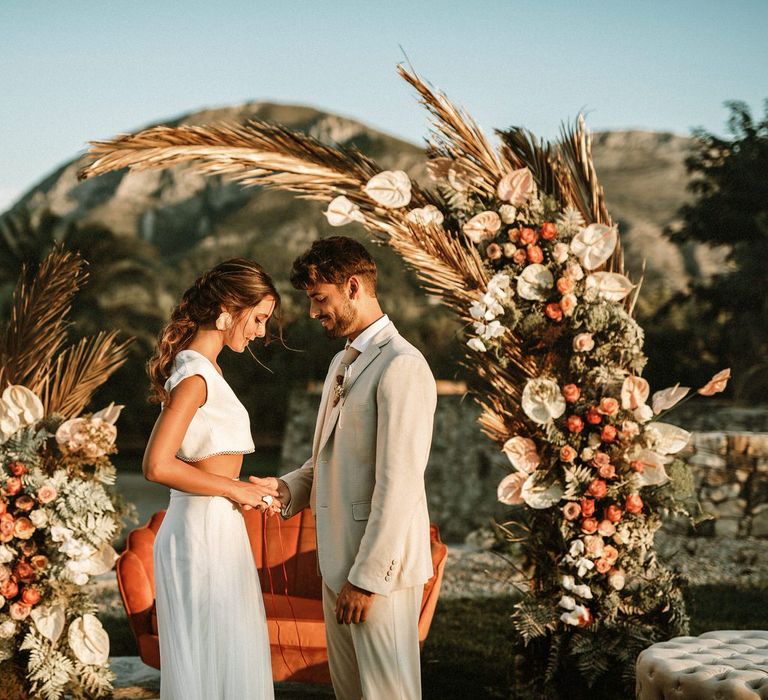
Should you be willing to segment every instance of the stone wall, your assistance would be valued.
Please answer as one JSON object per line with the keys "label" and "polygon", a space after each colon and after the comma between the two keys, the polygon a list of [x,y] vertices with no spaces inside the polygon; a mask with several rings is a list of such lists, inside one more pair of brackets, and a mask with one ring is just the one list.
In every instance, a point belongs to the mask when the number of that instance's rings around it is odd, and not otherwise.
{"label": "stone wall", "polygon": [[[702,418],[690,411],[684,415],[670,417],[669,421],[691,430],[702,424],[708,427],[717,424],[720,412],[724,431],[695,433],[686,455],[693,467],[698,497],[705,512],[711,513],[715,519],[698,527],[699,534],[768,536],[768,433],[726,432],[746,424],[750,430],[757,428],[768,431],[768,409],[739,409],[735,414],[732,406],[725,406],[702,412]],[[426,475],[426,483],[431,520],[439,525],[444,541],[462,542],[468,533],[495,520],[502,523],[510,509],[495,501],[497,484],[508,471],[508,460],[480,431],[476,421],[479,414],[477,405],[455,386],[441,383],[431,453]],[[294,391],[290,398],[289,416],[282,449],[282,473],[299,466],[309,457],[319,398],[319,386],[313,384],[308,391]]]}

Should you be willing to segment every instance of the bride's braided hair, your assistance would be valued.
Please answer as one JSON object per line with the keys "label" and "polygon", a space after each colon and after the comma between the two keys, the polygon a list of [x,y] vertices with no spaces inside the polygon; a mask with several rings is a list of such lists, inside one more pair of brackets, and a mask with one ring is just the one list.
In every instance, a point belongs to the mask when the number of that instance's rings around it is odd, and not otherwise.
{"label": "bride's braided hair", "polygon": [[[279,320],[280,297],[272,280],[262,267],[253,261],[242,258],[234,258],[219,264],[196,279],[193,285],[184,292],[181,300],[173,310],[169,321],[159,335],[155,353],[148,363],[147,370],[151,384],[150,402],[158,403],[167,401],[169,397],[163,386],[170,375],[175,355],[189,344],[200,326],[213,326],[221,311],[222,305],[232,310],[233,318],[236,322],[243,311],[258,304],[267,296],[275,299],[275,308],[272,318]],[[269,323],[265,343],[270,342]],[[277,337],[282,337],[279,329]]]}

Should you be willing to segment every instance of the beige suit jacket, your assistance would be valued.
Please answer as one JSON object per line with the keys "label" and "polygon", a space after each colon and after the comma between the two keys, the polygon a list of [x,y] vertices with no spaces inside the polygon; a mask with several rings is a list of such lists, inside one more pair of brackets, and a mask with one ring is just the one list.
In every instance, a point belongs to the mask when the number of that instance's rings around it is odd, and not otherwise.
{"label": "beige suit jacket", "polygon": [[432,574],[428,516],[424,478],[430,448],[436,399],[436,384],[424,357],[388,323],[350,367],[344,398],[334,407],[328,406],[342,352],[333,357],[324,385],[310,459],[300,468],[283,476],[292,496],[283,513],[287,518],[311,504],[316,520],[319,567],[323,579],[337,594],[347,580],[359,587],[380,594],[425,583]]}

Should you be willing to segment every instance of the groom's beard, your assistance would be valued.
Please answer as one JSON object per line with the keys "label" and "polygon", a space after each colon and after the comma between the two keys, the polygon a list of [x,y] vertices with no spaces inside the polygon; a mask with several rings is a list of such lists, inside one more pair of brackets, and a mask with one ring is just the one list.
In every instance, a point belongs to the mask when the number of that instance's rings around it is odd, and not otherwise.
{"label": "groom's beard", "polygon": [[357,324],[357,312],[350,300],[344,299],[342,307],[335,313],[335,322],[330,326],[324,328],[326,335],[329,339],[334,339],[348,336],[354,331]]}

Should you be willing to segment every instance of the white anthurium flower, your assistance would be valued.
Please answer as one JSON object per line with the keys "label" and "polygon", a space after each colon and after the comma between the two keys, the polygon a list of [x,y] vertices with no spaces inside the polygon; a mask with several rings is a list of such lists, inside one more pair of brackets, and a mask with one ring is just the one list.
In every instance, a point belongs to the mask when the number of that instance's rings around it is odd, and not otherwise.
{"label": "white anthurium flower", "polygon": [[633,412],[633,416],[636,421],[640,423],[646,423],[652,419],[654,414],[652,409],[645,404],[641,404]]}
{"label": "white anthurium flower", "polygon": [[62,525],[53,525],[50,530],[51,539],[55,542],[59,543],[68,542],[72,538],[74,534],[72,530]]}
{"label": "white anthurium flower", "polygon": [[591,559],[585,557],[581,557],[576,563],[577,567],[577,573],[579,577],[584,577],[588,572],[594,568],[595,564]]}
{"label": "white anthurium flower", "polygon": [[501,220],[498,214],[493,211],[483,211],[473,217],[463,225],[462,229],[466,236],[476,245],[487,239],[494,238],[501,226]]}
{"label": "white anthurium flower", "polygon": [[527,478],[527,474],[520,472],[513,472],[504,477],[497,487],[497,497],[500,502],[507,505],[519,505],[523,502],[522,495],[522,487]]}
{"label": "white anthurium flower", "polygon": [[561,581],[561,585],[564,590],[571,591],[575,584],[575,580],[573,576],[568,575],[564,575]]}
{"label": "white anthurium flower", "polygon": [[371,178],[363,189],[369,197],[384,208],[395,209],[406,206],[411,200],[411,181],[407,173],[401,170],[395,171],[384,171]]}
{"label": "white anthurium flower", "polygon": [[532,439],[519,436],[514,436],[505,442],[502,450],[516,470],[525,474],[529,475],[535,471],[540,463],[540,458],[537,452],[536,445]]}
{"label": "white anthurium flower", "polygon": [[484,343],[478,338],[472,338],[466,343],[470,348],[478,352],[486,352],[487,349]]}
{"label": "white anthurium flower", "polygon": [[544,425],[562,416],[566,408],[566,402],[556,382],[550,379],[540,378],[528,380],[524,388],[521,400],[521,405],[526,415],[537,424]]}
{"label": "white anthurium flower", "polygon": [[528,168],[521,168],[510,172],[504,175],[498,184],[497,189],[497,194],[500,199],[516,207],[524,206],[535,192],[535,184],[533,176],[531,172]]}
{"label": "white anthurium flower", "polygon": [[109,636],[96,616],[91,614],[85,614],[71,623],[68,632],[68,642],[79,661],[84,664],[102,666],[106,664],[109,654]]}
{"label": "white anthurium flower", "polygon": [[16,558],[17,554],[15,550],[14,550],[6,544],[0,544],[0,564],[4,564],[8,563],[12,561]]}
{"label": "white anthurium flower", "polygon": [[364,217],[358,206],[345,196],[341,195],[336,197],[330,201],[328,207],[323,213],[331,226],[339,227],[353,222],[354,221],[363,223]]}
{"label": "white anthurium flower", "polygon": [[641,377],[630,375],[625,378],[622,385],[621,394],[621,398],[622,408],[626,410],[633,410],[644,404],[649,396],[650,388],[648,382]]}
{"label": "white anthurium flower", "polygon": [[115,425],[119,417],[124,405],[116,405],[112,401],[108,406],[93,414],[92,419],[101,419],[112,425]]}
{"label": "white anthurium flower", "polygon": [[618,239],[618,232],[616,227],[611,227],[601,224],[592,224],[577,233],[571,241],[571,250],[578,259],[582,266],[588,270],[594,270],[607,261],[614,252]]}
{"label": "white anthurium flower", "polygon": [[665,410],[672,408],[690,392],[690,387],[680,387],[679,383],[674,386],[657,392],[653,394],[651,403],[654,413],[658,414]]}
{"label": "white anthurium flower", "polygon": [[476,320],[480,320],[484,318],[486,313],[486,305],[478,301],[474,301],[470,306],[469,312],[471,317]]}
{"label": "white anthurium flower", "polygon": [[625,298],[632,290],[633,286],[629,279],[623,275],[611,272],[597,272],[589,274],[585,282],[587,290],[595,290],[598,296],[604,300],[618,302]]}
{"label": "white anthurium flower", "polygon": [[18,414],[22,427],[33,425],[44,418],[44,408],[39,398],[36,394],[26,387],[21,385],[10,385],[3,391],[2,398],[3,403]]}
{"label": "white anthurium flower", "polygon": [[66,616],[63,606],[59,605],[48,607],[42,606],[34,607],[30,614],[38,632],[43,636],[55,644],[60,637],[64,629]]}
{"label": "white anthurium flower", "polygon": [[667,482],[669,478],[665,470],[665,466],[672,459],[652,450],[646,449],[640,449],[634,453],[633,461],[638,461],[643,465],[643,469],[642,473],[637,473],[634,477],[641,487],[662,485]]}
{"label": "white anthurium flower", "polygon": [[589,586],[585,584],[573,585],[572,592],[576,595],[585,599],[592,599],[593,595],[591,590]]}
{"label": "white anthurium flower", "polygon": [[89,557],[86,561],[86,567],[83,568],[84,572],[91,576],[99,576],[109,571],[113,568],[118,556],[115,550],[109,543],[105,543],[100,550]]}
{"label": "white anthurium flower", "polygon": [[429,204],[424,207],[411,209],[406,215],[406,218],[409,222],[421,224],[422,226],[435,225],[441,225],[444,221],[444,214],[434,205]]}
{"label": "white anthurium flower", "polygon": [[0,401],[0,444],[4,443],[23,427],[18,415],[14,409],[6,405],[4,402]]}
{"label": "white anthurium flower", "polygon": [[535,474],[531,474],[526,480],[523,485],[521,494],[523,499],[528,506],[535,509],[544,509],[552,507],[562,499],[564,492],[562,488],[559,484],[555,483],[549,486],[540,486],[536,484]]}
{"label": "white anthurium flower", "polygon": [[655,450],[663,455],[672,455],[678,453],[688,445],[691,437],[691,433],[677,426],[671,424],[660,422],[654,422],[647,427],[645,432],[652,437],[655,443]]}
{"label": "white anthurium flower", "polygon": [[559,601],[558,605],[566,610],[573,611],[576,605],[575,599],[571,596],[563,595]]}
{"label": "white anthurium flower", "polygon": [[513,205],[509,204],[503,204],[499,209],[499,214],[501,219],[503,223],[508,224],[513,224],[515,221],[517,213],[517,209]]}
{"label": "white anthurium flower", "polygon": [[525,267],[517,279],[517,292],[520,297],[529,300],[545,300],[552,288],[554,283],[554,278],[550,270],[544,265],[535,263]]}

